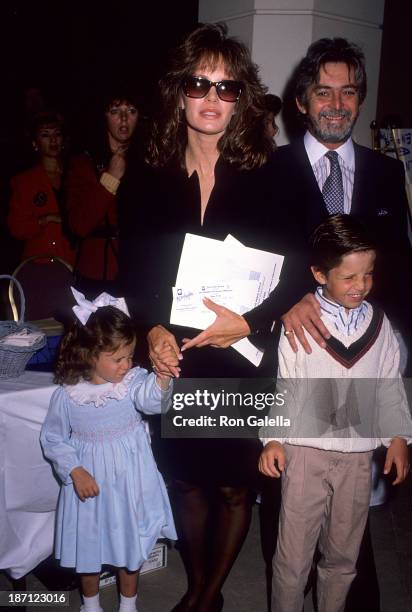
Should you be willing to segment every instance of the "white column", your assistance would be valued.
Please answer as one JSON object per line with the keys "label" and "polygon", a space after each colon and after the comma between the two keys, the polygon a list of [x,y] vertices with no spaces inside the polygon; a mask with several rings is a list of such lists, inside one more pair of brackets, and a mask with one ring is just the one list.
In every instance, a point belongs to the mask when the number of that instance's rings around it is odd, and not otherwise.
{"label": "white column", "polygon": [[[376,116],[377,98],[381,45],[381,24],[383,20],[384,0],[302,0],[199,0],[199,21],[204,22],[226,21],[231,34],[240,38],[250,48],[253,59],[260,67],[262,79],[271,92],[283,96],[285,86],[295,66],[305,54],[308,47],[312,42],[323,37],[343,37],[359,45],[365,54],[368,79],[368,94],[363,106],[354,134],[356,141],[370,147],[371,143],[369,124]],[[278,145],[288,142],[280,121],[281,133],[277,138]]]}

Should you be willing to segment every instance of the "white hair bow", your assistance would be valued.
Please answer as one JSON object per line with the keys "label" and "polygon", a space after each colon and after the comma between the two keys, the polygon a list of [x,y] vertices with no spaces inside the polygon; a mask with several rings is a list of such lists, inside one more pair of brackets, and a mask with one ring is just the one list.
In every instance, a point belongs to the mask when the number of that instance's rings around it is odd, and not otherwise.
{"label": "white hair bow", "polygon": [[74,313],[83,325],[86,324],[91,314],[97,311],[98,308],[106,306],[112,306],[118,309],[130,317],[130,315],[124,298],[116,298],[104,292],[92,301],[87,300],[83,294],[72,287],[70,288],[77,303],[73,308]]}

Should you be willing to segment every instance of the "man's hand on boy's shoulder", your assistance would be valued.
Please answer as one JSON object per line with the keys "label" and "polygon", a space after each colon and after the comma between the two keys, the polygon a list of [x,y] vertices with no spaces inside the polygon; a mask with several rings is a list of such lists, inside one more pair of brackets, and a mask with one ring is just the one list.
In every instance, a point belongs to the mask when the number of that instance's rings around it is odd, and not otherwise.
{"label": "man's hand on boy's shoulder", "polygon": [[305,335],[305,330],[322,348],[326,348],[326,344],[325,339],[329,338],[330,334],[320,317],[320,305],[313,294],[307,294],[286,313],[282,316],[282,320],[286,336],[292,349],[296,353],[298,349],[297,339],[307,354],[313,352]]}
{"label": "man's hand on boy's shoulder", "polygon": [[398,437],[394,437],[387,451],[384,469],[384,474],[388,475],[395,463],[396,470],[396,478],[391,485],[397,485],[404,481],[410,469],[408,447],[405,439]]}
{"label": "man's hand on boy's shoulder", "polygon": [[264,447],[259,460],[259,471],[266,476],[279,478],[285,467],[285,453],[284,446],[279,442],[275,441],[271,441]]}

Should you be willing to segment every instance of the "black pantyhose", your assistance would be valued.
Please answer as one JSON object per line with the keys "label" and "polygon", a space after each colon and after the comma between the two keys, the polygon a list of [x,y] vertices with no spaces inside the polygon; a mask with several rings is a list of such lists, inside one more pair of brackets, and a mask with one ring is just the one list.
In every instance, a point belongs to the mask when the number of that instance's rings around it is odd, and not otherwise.
{"label": "black pantyhose", "polygon": [[216,612],[222,609],[222,598],[220,592],[247,535],[250,523],[253,498],[248,487],[220,487],[208,489],[187,484],[179,481],[174,483],[173,492],[174,507],[179,537],[180,549],[187,573],[188,583],[187,593],[175,609],[175,612]]}

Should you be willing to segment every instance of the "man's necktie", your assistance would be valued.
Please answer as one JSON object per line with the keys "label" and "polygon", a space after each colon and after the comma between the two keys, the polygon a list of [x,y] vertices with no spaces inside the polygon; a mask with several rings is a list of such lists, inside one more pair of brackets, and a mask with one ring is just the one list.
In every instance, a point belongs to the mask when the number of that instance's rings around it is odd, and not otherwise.
{"label": "man's necktie", "polygon": [[322,193],[328,212],[331,215],[344,213],[344,196],[342,175],[338,159],[338,153],[335,151],[330,151],[324,155],[330,160],[330,172],[323,186]]}

